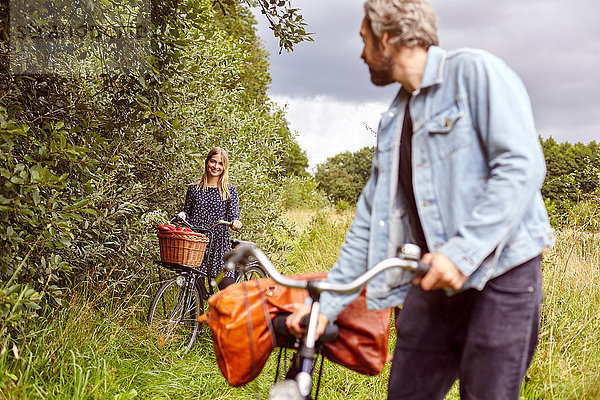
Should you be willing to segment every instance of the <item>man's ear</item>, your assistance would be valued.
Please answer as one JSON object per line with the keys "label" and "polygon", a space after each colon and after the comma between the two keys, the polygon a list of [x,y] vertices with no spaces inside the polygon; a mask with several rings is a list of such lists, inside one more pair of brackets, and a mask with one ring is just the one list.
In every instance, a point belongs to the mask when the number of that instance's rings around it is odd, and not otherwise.
{"label": "man's ear", "polygon": [[379,43],[381,48],[384,53],[388,51],[391,51],[389,50],[395,46],[390,42],[390,36],[388,32],[384,31],[381,36]]}

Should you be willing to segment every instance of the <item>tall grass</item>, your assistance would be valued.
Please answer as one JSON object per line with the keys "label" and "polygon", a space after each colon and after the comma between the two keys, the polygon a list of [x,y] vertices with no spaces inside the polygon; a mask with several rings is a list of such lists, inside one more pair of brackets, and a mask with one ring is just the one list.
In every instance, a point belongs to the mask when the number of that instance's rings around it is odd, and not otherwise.
{"label": "tall grass", "polygon": [[[129,296],[114,297],[114,291],[78,291],[67,308],[42,314],[52,317],[41,318],[25,342],[13,344],[5,338],[0,338],[0,399],[256,399],[258,394],[264,399],[273,380],[276,361],[275,351],[259,378],[245,387],[233,388],[227,384],[218,369],[209,333],[204,331],[191,353],[184,356],[180,351],[169,351],[159,346],[155,336],[146,327],[144,319],[150,295],[157,287],[149,285],[146,291]],[[545,295],[543,306],[539,348],[529,371],[522,395],[522,399],[600,399],[600,236],[571,229],[560,232],[556,245],[545,253],[543,264]],[[297,210],[286,214],[296,235],[284,262],[288,273],[326,270],[334,263],[352,217],[348,212],[339,214],[325,210],[314,212]],[[366,377],[325,361],[320,399],[385,399],[389,364],[378,377]],[[447,399],[458,398],[455,388]]]}
{"label": "tall grass", "polygon": [[546,252],[543,267],[545,298],[542,310],[542,321],[538,351],[529,372],[529,380],[524,391],[530,399],[600,399],[600,235],[580,230],[565,229],[559,233],[555,246]]}
{"label": "tall grass", "polygon": [[297,239],[292,244],[286,258],[293,267],[293,273],[328,271],[335,262],[354,214],[348,211],[335,212],[330,209],[323,209],[318,211],[303,209],[294,209],[287,212],[285,216],[295,229]]}

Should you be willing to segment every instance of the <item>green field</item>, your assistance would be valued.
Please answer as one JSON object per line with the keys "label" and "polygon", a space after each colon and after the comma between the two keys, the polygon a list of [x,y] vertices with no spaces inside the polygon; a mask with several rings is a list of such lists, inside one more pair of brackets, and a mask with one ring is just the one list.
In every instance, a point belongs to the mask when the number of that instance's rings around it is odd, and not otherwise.
{"label": "green field", "polygon": [[[258,392],[264,399],[273,378],[276,358],[274,353],[259,378],[245,387],[232,389],[219,373],[209,335],[205,330],[191,353],[184,356],[175,349],[163,349],[145,324],[145,315],[150,298],[158,283],[153,283],[142,287],[134,295],[118,296],[118,287],[96,288],[92,291],[82,288],[70,299],[70,306],[54,313],[52,319],[40,319],[26,341],[15,347],[5,342],[0,353],[0,397],[8,399],[182,399],[256,399]],[[556,245],[545,253],[543,264],[545,294],[539,347],[521,396],[525,399],[598,399],[600,393],[600,236],[569,228],[559,233]],[[285,273],[323,270],[334,262],[352,215],[347,213],[302,211],[296,210],[285,215],[293,226],[294,238],[285,257]],[[365,377],[326,361],[320,395],[321,399],[384,399],[389,365],[379,377]],[[454,389],[447,398],[459,398]]]}

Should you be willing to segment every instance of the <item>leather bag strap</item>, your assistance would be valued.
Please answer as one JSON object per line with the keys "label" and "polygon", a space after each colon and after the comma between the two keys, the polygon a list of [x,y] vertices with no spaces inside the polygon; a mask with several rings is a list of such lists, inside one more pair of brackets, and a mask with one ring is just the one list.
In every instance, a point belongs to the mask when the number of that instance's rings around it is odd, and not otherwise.
{"label": "leather bag strap", "polygon": [[267,305],[267,300],[258,280],[254,280],[256,283],[261,300],[263,311],[269,332],[270,334],[273,347],[277,346],[275,334],[270,315]]}
{"label": "leather bag strap", "polygon": [[247,281],[242,282],[242,286],[244,293],[245,306],[246,310],[246,315],[248,335],[248,339],[251,361],[251,370],[252,376],[256,376],[255,364],[256,360],[255,356],[253,334],[252,336],[253,330],[252,318],[251,314],[250,301],[248,294]]}

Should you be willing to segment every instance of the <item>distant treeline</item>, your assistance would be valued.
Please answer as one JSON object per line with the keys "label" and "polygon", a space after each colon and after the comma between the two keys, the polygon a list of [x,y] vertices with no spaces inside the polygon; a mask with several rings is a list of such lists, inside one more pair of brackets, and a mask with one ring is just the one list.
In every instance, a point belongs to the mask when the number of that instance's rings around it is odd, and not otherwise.
{"label": "distant treeline", "polygon": [[546,179],[542,188],[542,193],[545,198],[553,202],[563,202],[574,203],[586,198],[586,195],[597,195],[600,181],[600,145],[593,141],[587,144],[579,143],[574,144],[566,143],[558,143],[552,138],[541,141],[546,161],[547,171]]}
{"label": "distant treeline", "polygon": [[[545,139],[540,138],[547,165],[547,175],[541,190],[554,225],[559,227],[566,222],[574,207],[582,201],[588,201],[597,202],[600,194],[600,146],[594,141],[587,144],[579,143],[574,144],[566,143],[558,143],[552,138]],[[327,159],[325,163],[318,165],[315,177],[318,184],[318,188],[324,191],[332,202],[338,204],[355,204],[362,189],[370,174],[371,161],[374,151],[374,147],[366,147],[358,151],[341,153]]]}

